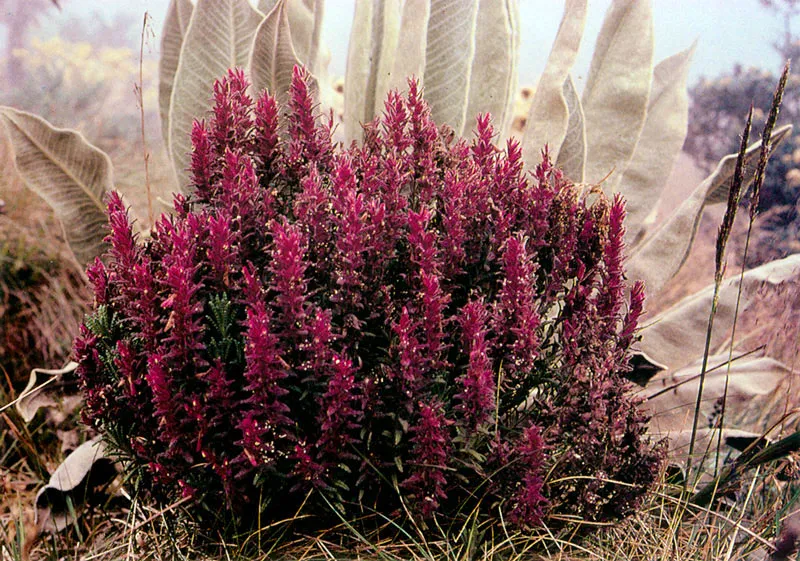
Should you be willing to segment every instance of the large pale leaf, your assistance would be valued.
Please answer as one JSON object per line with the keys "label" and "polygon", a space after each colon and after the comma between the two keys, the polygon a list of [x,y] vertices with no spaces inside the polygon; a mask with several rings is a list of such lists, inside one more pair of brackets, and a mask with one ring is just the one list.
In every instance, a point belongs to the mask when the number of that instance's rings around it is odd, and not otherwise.
{"label": "large pale leaf", "polygon": [[372,49],[372,23],[374,18],[375,4],[369,0],[356,0],[354,15],[349,42],[345,80],[344,103],[344,125],[345,137],[348,141],[361,139],[362,132],[361,125],[371,119],[367,115],[367,101],[368,97],[367,86],[370,77]]}
{"label": "large pale leaf", "polygon": [[[703,482],[708,480],[715,464],[717,446],[720,441],[720,429],[702,427],[697,430],[694,449],[694,460],[705,459],[702,468],[703,474],[698,482]],[[761,440],[761,435],[753,432],[736,429],[724,428],[721,432],[721,451],[723,455],[737,455],[753,443]],[[682,467],[686,464],[692,433],[691,429],[668,433],[668,435],[657,434],[653,436],[666,436],[668,441],[668,460],[672,463]],[[722,457],[719,462],[720,466],[726,458]]]}
{"label": "large pale leaf", "polygon": [[277,4],[278,0],[260,0],[257,5],[259,11],[263,14],[268,14],[274,7]]}
{"label": "large pale leaf", "polygon": [[[713,296],[714,286],[710,285],[701,291],[684,299],[654,318],[642,329],[641,350],[655,361],[665,365],[673,372],[690,364],[702,356],[704,350],[708,321]],[[763,285],[777,285],[800,275],[800,253],[786,258],[768,263],[744,273],[741,295],[740,314],[751,303]],[[717,349],[728,339],[733,323],[740,277],[736,274],[724,281],[721,287],[711,343],[711,349]]]}
{"label": "large pale leaf", "polygon": [[185,189],[188,184],[187,168],[190,162],[191,145],[190,136],[193,120],[205,118],[211,107],[212,86],[214,81],[225,76],[228,69],[236,66],[245,67],[249,60],[251,45],[255,31],[262,19],[262,14],[251,6],[248,0],[198,0],[184,39],[170,103],[169,149],[179,185]]}
{"label": "large pale leaf", "polygon": [[13,150],[15,167],[25,184],[49,204],[62,224],[67,242],[79,263],[85,265],[104,252],[107,221],[103,199],[107,191],[113,189],[112,166],[108,155],[89,143],[78,131],[56,128],[38,116],[6,107],[0,107],[0,114]]}
{"label": "large pale leaf", "polygon": [[[321,10],[317,19],[314,5],[303,0],[286,0],[283,4],[288,17],[289,25],[291,29],[294,50],[299,60],[309,69],[313,67],[311,56],[315,37],[317,21],[321,26],[322,15]],[[278,0],[262,0],[258,5],[259,11],[267,17],[278,3]]]}
{"label": "large pale leaf", "polygon": [[[628,264],[628,277],[633,280],[644,280],[650,297],[655,296],[672,277],[679,271],[689,254],[705,205],[726,201],[736,162],[736,154],[731,154],[722,159],[713,173],[701,183],[673,214],[639,243],[632,248]],[[791,124],[775,130],[772,135],[773,146],[777,146],[791,129]],[[745,158],[751,170],[757,153],[760,149],[760,142],[752,144],[747,150]],[[745,184],[752,182],[752,175],[748,172]]]}
{"label": "large pale leaf", "polygon": [[406,82],[408,78],[415,77],[422,85],[424,81],[424,74],[427,43],[427,31],[430,14],[430,2],[426,0],[404,0],[397,52],[388,85],[390,89],[396,89],[402,91],[406,89]]}
{"label": "large pale leaf", "polygon": [[[720,174],[706,197],[706,204],[718,204],[727,202],[736,161],[737,154],[729,154],[720,161],[718,168],[723,168],[728,175]],[[750,186],[754,179],[754,173],[758,163],[758,158],[761,148],[761,140],[749,146],[745,155],[745,166],[743,172],[746,179],[743,188]],[[787,138],[791,135],[794,125],[788,124],[773,130],[771,137],[771,153]]]}
{"label": "large pale leaf", "polygon": [[[398,46],[402,12],[402,6],[400,0],[382,0],[379,4],[373,22],[373,61],[374,76],[370,81],[369,87],[372,92],[374,83],[373,117],[379,116],[383,110],[383,104],[390,87],[391,75]],[[379,46],[379,53],[374,49]]]}
{"label": "large pale leaf", "polygon": [[287,2],[289,21],[291,26],[293,42],[300,61],[308,67],[312,66],[310,58],[314,33],[315,19],[313,10],[301,0],[288,0]]}
{"label": "large pale leaf", "polygon": [[507,139],[512,133],[512,129],[515,118],[515,112],[517,91],[519,87],[519,65],[521,38],[521,21],[518,0],[514,0],[514,4],[513,9],[508,12],[511,17],[512,61],[512,89],[505,116],[505,122],[500,132],[500,139]]}
{"label": "large pale leaf", "polygon": [[520,31],[516,28],[519,17],[518,0],[480,0],[478,9],[474,57],[470,80],[465,132],[474,124],[473,120],[478,113],[488,113],[492,115],[495,128],[502,132],[506,131],[513,117],[513,101],[516,94],[517,80],[518,43],[515,37]]}
{"label": "large pale leaf", "polygon": [[321,42],[321,36],[324,14],[324,0],[313,0],[313,7],[311,7],[311,14],[313,19],[308,56],[306,63],[309,69],[314,74],[318,76],[322,69],[321,52],[322,47]]}
{"label": "large pale leaf", "polygon": [[[569,179],[576,183],[584,182],[586,155],[587,151],[585,121],[582,106],[573,82],[571,76],[567,76],[563,86],[563,94],[567,105],[569,117],[567,129],[556,160],[557,165]],[[527,165],[533,165],[529,160]]]}
{"label": "large pale leaf", "polygon": [[[260,0],[257,4],[258,10],[264,14],[268,14],[274,7],[277,4],[278,0]],[[299,4],[302,4],[306,9],[314,11],[316,7],[315,4],[315,0],[297,0]]]}
{"label": "large pale leaf", "polygon": [[537,85],[531,107],[528,114],[523,141],[523,154],[525,162],[531,167],[538,164],[540,152],[546,143],[549,147],[551,156],[554,160],[558,158],[560,148],[566,137],[571,113],[564,91],[581,42],[585,25],[588,0],[567,0],[563,16],[544,71]]}
{"label": "large pale leaf", "polygon": [[[718,420],[722,398],[726,395],[725,417],[726,425],[730,425],[733,419],[739,418],[751,405],[752,399],[772,393],[792,374],[791,370],[776,360],[765,357],[743,357],[733,360],[728,370],[728,352],[710,357],[704,382],[700,413],[700,426],[714,426]],[[650,430],[664,434],[692,428],[694,410],[699,387],[702,359],[698,358],[692,365],[669,374],[655,377],[640,394],[648,398],[643,407],[651,417]],[[745,427],[736,425],[740,429],[757,429],[761,427]],[[727,395],[725,392],[727,379]]]}
{"label": "large pale leaf", "polygon": [[696,42],[688,49],[672,56],[659,63],[655,68],[645,123],[633,156],[622,177],[617,190],[625,196],[627,215],[626,223],[627,241],[634,240],[640,235],[644,221],[657,204],[672,168],[680,152],[685,139],[688,121],[688,96],[686,83],[689,65],[696,46]]}
{"label": "large pale leaf", "polygon": [[344,96],[345,134],[349,140],[361,140],[361,125],[370,121],[382,112],[382,104],[388,90],[399,38],[401,19],[401,8],[399,0],[357,0],[348,53]]}
{"label": "large pale leaf", "polygon": [[425,97],[430,105],[433,119],[439,124],[446,124],[453,128],[457,136],[462,135],[465,123],[472,67],[475,51],[475,37],[478,0],[431,0],[430,16],[427,29],[426,60],[424,75]]}
{"label": "large pale leaf", "polygon": [[[257,29],[254,37],[250,60],[248,65],[253,86],[256,91],[266,89],[276,98],[280,105],[284,106],[287,101],[292,79],[294,66],[303,64],[295,51],[289,13],[289,4],[300,0],[279,0],[273,9],[260,24]],[[316,85],[312,83],[312,88],[316,90]]]}
{"label": "large pale leaf", "polygon": [[614,174],[603,184],[607,192],[613,191],[633,154],[645,120],[653,70],[653,34],[652,7],[649,1],[614,0],[607,12],[595,48],[582,99],[586,123],[587,147],[586,181],[597,182],[614,170]]}
{"label": "large pale leaf", "polygon": [[193,5],[190,0],[171,0],[164,23],[161,40],[161,51],[159,61],[159,112],[161,121],[162,135],[166,146],[168,142],[169,126],[169,110],[175,75],[178,65],[180,52],[193,9]]}

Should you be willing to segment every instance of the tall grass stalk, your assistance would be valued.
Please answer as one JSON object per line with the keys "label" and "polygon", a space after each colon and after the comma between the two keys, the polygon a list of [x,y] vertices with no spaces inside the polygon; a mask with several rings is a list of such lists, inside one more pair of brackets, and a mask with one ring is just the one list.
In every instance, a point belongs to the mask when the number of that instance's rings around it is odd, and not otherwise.
{"label": "tall grass stalk", "polygon": [[[740,277],[729,349],[729,354],[720,420],[717,456],[715,463],[714,481],[692,497],[692,503],[705,505],[711,503],[719,485],[728,483],[739,475],[740,471],[759,464],[752,463],[755,457],[748,463],[749,454],[745,452],[734,463],[736,469],[725,469],[721,475],[718,474],[719,449],[721,445],[730,370],[738,316],[740,307],[743,279],[746,266],[749,243],[757,211],[761,187],[764,180],[764,174],[770,154],[771,146],[770,138],[778,115],[790,68],[787,61],[779,81],[762,135],[761,151],[754,176],[753,192],[749,210],[748,230],[746,235]],[[701,381],[693,427],[693,439],[696,428],[702,389],[702,373],[706,368],[712,328],[709,328],[701,373]],[[737,170],[731,190],[731,194],[737,186],[737,179],[741,182],[739,166],[743,153],[740,148],[739,160],[737,160]],[[722,279],[715,276],[715,295],[712,310],[714,313],[717,297],[717,289]],[[718,237],[717,256],[717,271],[719,275],[720,240]],[[748,132],[751,123],[752,106],[746,129]],[[723,225],[720,229],[720,239],[726,224],[723,219]],[[729,200],[729,208],[726,212],[726,219],[730,208],[732,196]],[[687,462],[691,462],[692,449],[690,445],[690,456]],[[792,440],[786,445],[791,447]],[[757,449],[751,444],[752,451]],[[776,459],[783,456],[775,456]]]}
{"label": "tall grass stalk", "polygon": [[715,263],[714,292],[709,317],[699,383],[692,424],[692,431],[686,464],[686,476],[684,480],[685,489],[688,489],[691,472],[699,418],[706,374],[707,372],[714,321],[719,301],[719,294],[725,271],[725,251],[735,217],[741,193],[746,150],[752,121],[753,109],[752,104],[742,137],[733,179],[730,190],[726,210],[718,234],[716,246]]}
{"label": "tall grass stalk", "polygon": [[762,135],[762,141],[758,164],[754,176],[753,192],[749,207],[749,218],[740,272],[740,280],[734,312],[734,317],[730,341],[727,367],[720,419],[720,428],[714,474],[716,476],[718,471],[719,453],[722,440],[722,431],[724,427],[731,363],[735,341],[736,329],[741,300],[741,293],[744,276],[746,270],[748,253],[753,227],[758,210],[761,188],[764,182],[766,166],[771,153],[771,134],[777,119],[790,68],[790,62],[787,61],[777,87],[766,123]]}
{"label": "tall grass stalk", "polygon": [[145,122],[143,92],[143,56],[144,46],[148,37],[154,36],[150,23],[151,17],[149,12],[145,11],[143,19],[141,36],[140,41],[139,66],[138,84],[134,87],[136,97],[140,112],[140,122],[142,149],[145,174],[145,183],[147,198],[149,225],[153,225],[155,221],[153,208],[149,168],[150,154],[147,145],[145,129]]}

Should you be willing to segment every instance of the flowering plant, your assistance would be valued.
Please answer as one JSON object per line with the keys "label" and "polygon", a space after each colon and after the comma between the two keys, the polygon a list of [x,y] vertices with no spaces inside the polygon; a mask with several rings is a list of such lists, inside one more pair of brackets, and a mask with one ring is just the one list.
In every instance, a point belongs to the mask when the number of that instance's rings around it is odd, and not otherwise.
{"label": "flowering plant", "polygon": [[512,138],[502,150],[494,145],[489,116],[479,116],[472,143],[437,128],[414,80],[405,96],[390,92],[381,118],[365,126],[363,145],[340,150],[331,143],[331,123],[318,123],[306,73],[296,66],[287,107],[283,111],[267,92],[252,101],[243,72],[234,69],[214,86],[214,115],[193,125],[190,194],[175,196],[175,215],[160,218],[146,241],[137,238],[120,196],[109,195],[110,251],[88,268],[97,306],[83,327],[75,347],[86,400],[85,414],[140,471],[140,488],[165,501],[181,495],[210,508],[226,507],[237,515],[263,508],[262,522],[295,512],[303,503],[332,504],[344,514],[409,510],[422,519],[453,515],[467,503],[475,503],[520,527],[538,526],[551,514],[573,514],[598,522],[627,515],[655,477],[662,452],[645,437],[645,419],[623,378],[644,299],[641,282],[627,292],[623,278],[624,201],[607,199],[598,189],[584,193],[551,164],[546,150],[534,172],[524,173],[519,144]]}

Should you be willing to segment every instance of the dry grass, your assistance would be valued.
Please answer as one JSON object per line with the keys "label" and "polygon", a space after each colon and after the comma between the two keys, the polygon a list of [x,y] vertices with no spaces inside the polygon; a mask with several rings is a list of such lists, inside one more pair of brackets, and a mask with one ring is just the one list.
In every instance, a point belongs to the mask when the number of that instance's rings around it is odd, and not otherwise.
{"label": "dry grass", "polygon": [[[149,560],[173,559],[212,560],[243,560],[290,559],[300,561],[341,559],[439,561],[483,560],[500,559],[512,561],[562,560],[583,561],[622,561],[668,559],[678,561],[767,560],[780,527],[780,522],[798,509],[798,488],[777,479],[775,470],[760,473],[744,482],[735,503],[713,511],[688,508],[679,498],[680,490],[661,481],[636,516],[617,524],[598,529],[588,537],[579,537],[576,526],[570,531],[550,531],[542,529],[527,534],[511,533],[501,525],[474,527],[467,523],[444,539],[439,529],[417,530],[398,530],[386,521],[383,535],[360,533],[357,524],[342,524],[337,528],[314,535],[280,535],[283,527],[274,527],[246,536],[236,545],[199,534],[179,505],[156,510],[135,503],[132,507],[107,514],[83,518],[79,528],[54,536],[48,536],[32,550],[31,559],[89,559],[107,561],[114,559]],[[9,560],[18,558],[15,543],[8,541],[3,552]],[[8,524],[8,517],[3,517],[3,524]],[[256,548],[261,538],[262,550]]]}

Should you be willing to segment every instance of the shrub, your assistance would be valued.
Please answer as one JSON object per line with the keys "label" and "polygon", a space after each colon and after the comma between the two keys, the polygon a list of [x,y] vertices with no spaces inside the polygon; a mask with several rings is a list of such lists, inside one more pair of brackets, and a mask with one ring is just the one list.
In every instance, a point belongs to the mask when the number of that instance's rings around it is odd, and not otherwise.
{"label": "shrub", "polygon": [[597,522],[628,515],[655,477],[662,451],[644,436],[645,421],[623,378],[643,301],[642,285],[635,285],[627,302],[623,274],[623,202],[595,192],[583,196],[545,156],[532,175],[524,173],[518,142],[510,140],[503,151],[494,145],[488,116],[480,116],[471,144],[437,129],[413,80],[406,98],[391,92],[382,119],[365,126],[365,144],[338,151],[330,142],[330,124],[317,124],[304,72],[296,68],[285,120],[266,92],[252,104],[243,73],[236,70],[214,85],[214,116],[193,126],[192,194],[175,196],[175,216],[161,218],[144,242],[134,233],[122,200],[112,192],[108,204],[111,250],[88,269],[97,304],[75,344],[86,401],[85,419],[107,435],[140,472],[140,488],[163,501],[185,496],[210,508],[224,507],[242,516],[266,503],[262,522],[293,512],[306,500],[318,506],[329,502],[349,516],[365,509],[397,514],[404,504],[424,520],[476,501],[520,527],[539,525],[550,514],[574,514]]}

